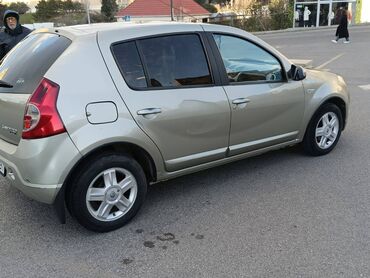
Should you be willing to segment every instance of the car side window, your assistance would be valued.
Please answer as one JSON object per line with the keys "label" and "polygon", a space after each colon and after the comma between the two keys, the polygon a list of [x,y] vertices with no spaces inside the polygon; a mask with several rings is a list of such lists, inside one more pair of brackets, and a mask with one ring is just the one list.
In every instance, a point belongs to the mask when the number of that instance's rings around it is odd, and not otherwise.
{"label": "car side window", "polygon": [[137,88],[147,88],[147,83],[142,64],[135,42],[131,41],[113,45],[112,47],[112,51],[116,60],[116,62],[125,80],[130,87]]}
{"label": "car side window", "polygon": [[240,38],[227,35],[215,34],[213,36],[221,55],[230,83],[245,82],[276,82],[283,81],[282,68],[277,58],[272,55],[265,50],[249,41]]}
{"label": "car side window", "polygon": [[150,87],[176,87],[196,85],[208,85],[213,83],[207,59],[199,36],[195,34],[183,34],[181,35],[176,35],[164,36],[146,39],[142,39],[137,41],[146,69],[148,77],[148,83]]}

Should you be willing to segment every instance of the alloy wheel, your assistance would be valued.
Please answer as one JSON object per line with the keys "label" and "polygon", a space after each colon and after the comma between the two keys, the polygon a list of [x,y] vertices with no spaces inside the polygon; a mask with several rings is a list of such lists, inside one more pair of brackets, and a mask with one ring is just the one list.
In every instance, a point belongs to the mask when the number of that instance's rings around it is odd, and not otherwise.
{"label": "alloy wheel", "polygon": [[318,123],[315,130],[315,140],[318,147],[324,150],[329,148],[333,145],[336,140],[338,136],[339,128],[339,120],[336,114],[332,112],[328,112],[323,115],[318,122]]}
{"label": "alloy wheel", "polygon": [[128,170],[121,168],[110,168],[98,174],[90,184],[86,194],[86,204],[89,212],[96,220],[109,222],[117,220],[126,214],[131,208],[135,202],[137,195],[138,188],[136,180],[133,174]]}

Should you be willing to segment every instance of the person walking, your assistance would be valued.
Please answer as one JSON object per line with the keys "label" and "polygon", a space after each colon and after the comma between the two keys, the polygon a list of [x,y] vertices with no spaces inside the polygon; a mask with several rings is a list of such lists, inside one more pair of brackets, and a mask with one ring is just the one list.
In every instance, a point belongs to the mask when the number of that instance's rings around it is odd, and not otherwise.
{"label": "person walking", "polygon": [[337,27],[336,34],[335,33],[336,39],[331,41],[334,43],[337,43],[339,39],[344,38],[345,38],[344,44],[345,43],[350,43],[349,36],[348,27],[348,23],[347,12],[345,9],[341,9],[341,14],[339,20],[339,26]]}
{"label": "person walking", "polygon": [[16,11],[8,10],[4,13],[3,21],[4,23],[4,28],[0,32],[0,60],[17,44],[25,37],[31,32],[31,30],[23,26],[19,23],[19,15]]}
{"label": "person walking", "polygon": [[337,8],[337,10],[335,14],[335,24],[339,24],[340,22],[341,16],[343,11],[343,7],[341,5],[338,10]]}

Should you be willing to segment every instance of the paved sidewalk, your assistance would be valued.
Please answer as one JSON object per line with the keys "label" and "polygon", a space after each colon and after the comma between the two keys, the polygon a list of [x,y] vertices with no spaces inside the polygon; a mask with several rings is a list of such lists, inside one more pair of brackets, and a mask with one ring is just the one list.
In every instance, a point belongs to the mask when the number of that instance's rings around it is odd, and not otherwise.
{"label": "paved sidewalk", "polygon": [[[251,33],[256,35],[267,34],[286,33],[287,32],[319,32],[325,30],[335,30],[338,26],[339,25],[335,25],[331,26],[325,26],[315,27],[311,27],[303,28],[305,27],[291,28],[281,30],[263,31],[255,32],[251,32]],[[366,28],[370,26],[370,23],[363,23],[361,24],[351,25],[347,28],[350,30],[353,29],[362,28],[362,27]]]}

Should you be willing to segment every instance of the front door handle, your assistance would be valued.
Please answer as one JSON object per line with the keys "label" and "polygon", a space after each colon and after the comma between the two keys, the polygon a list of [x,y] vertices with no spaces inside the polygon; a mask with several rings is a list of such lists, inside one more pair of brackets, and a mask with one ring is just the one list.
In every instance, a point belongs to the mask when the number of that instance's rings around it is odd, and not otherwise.
{"label": "front door handle", "polygon": [[148,108],[144,109],[137,111],[137,115],[148,115],[161,113],[163,111],[159,108]]}
{"label": "front door handle", "polygon": [[251,102],[250,101],[250,100],[246,98],[239,98],[235,99],[231,102],[236,105],[247,103]]}

